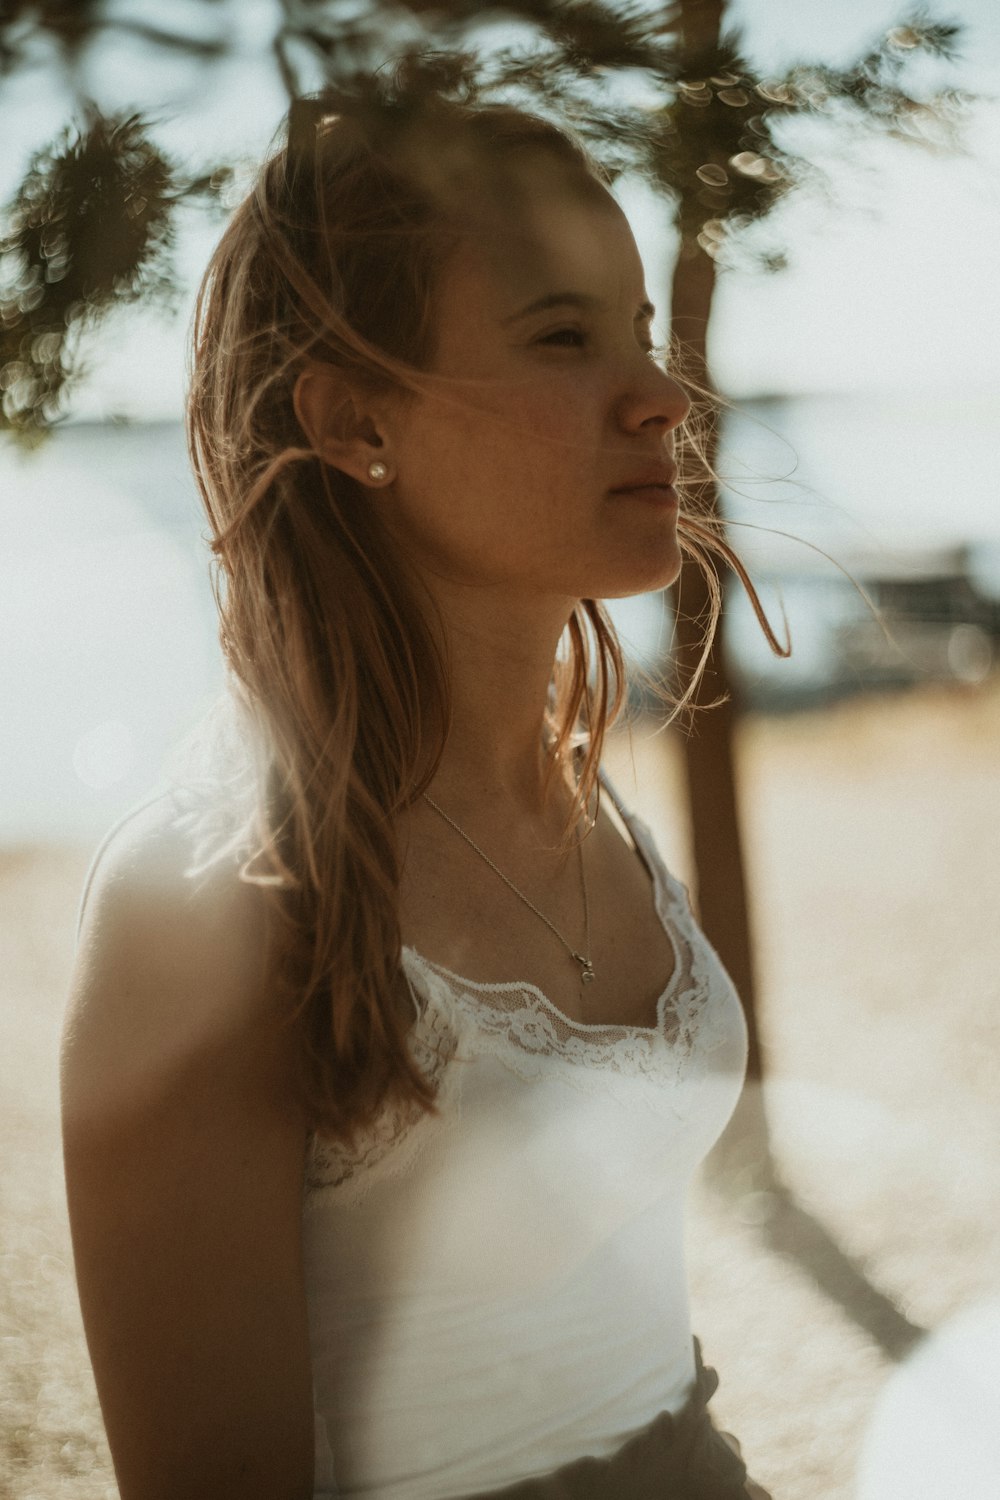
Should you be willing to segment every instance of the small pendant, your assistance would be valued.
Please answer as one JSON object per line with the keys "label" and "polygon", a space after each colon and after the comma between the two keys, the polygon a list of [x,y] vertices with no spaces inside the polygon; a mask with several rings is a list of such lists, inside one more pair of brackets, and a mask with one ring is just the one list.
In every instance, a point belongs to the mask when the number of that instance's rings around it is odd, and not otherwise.
{"label": "small pendant", "polygon": [[591,961],[582,954],[574,954],[574,956],[581,965],[582,970],[581,975],[581,982],[585,984],[589,983],[596,978]]}

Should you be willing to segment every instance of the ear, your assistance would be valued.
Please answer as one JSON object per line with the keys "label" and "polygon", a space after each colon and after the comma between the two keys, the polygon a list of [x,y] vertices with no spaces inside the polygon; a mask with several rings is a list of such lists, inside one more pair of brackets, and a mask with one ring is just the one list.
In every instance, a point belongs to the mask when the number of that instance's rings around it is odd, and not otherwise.
{"label": "ear", "polygon": [[352,385],[336,367],[326,363],[311,362],[297,377],[293,393],[293,405],[297,419],[316,453],[328,463],[362,483],[370,486],[369,465],[377,459],[387,466],[388,445],[380,416],[358,388]]}

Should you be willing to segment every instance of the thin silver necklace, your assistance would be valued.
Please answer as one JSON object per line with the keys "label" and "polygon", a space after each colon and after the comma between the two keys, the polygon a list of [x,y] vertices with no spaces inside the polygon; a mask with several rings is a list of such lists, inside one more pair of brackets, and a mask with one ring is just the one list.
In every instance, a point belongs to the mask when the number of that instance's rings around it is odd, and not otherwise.
{"label": "thin silver necklace", "polygon": [[571,956],[581,967],[581,985],[591,983],[596,977],[592,961],[589,955],[591,945],[590,938],[589,908],[583,855],[582,840],[577,833],[577,845],[584,905],[586,954],[576,951],[555,926],[503,872],[461,827],[425,792],[423,796],[432,809],[460,835],[520,900],[546,924]]}

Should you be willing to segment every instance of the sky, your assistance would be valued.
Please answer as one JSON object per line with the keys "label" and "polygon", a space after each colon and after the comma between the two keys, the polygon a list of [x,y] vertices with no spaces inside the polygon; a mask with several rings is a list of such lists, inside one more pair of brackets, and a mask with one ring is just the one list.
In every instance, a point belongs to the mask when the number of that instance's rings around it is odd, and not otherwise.
{"label": "sky", "polygon": [[[775,274],[729,271],[720,279],[709,347],[719,388],[736,398],[774,392],[912,390],[949,400],[968,392],[1000,392],[1000,304],[996,288],[996,260],[1000,234],[1000,101],[991,98],[976,106],[965,157],[937,157],[906,147],[870,143],[849,162],[825,159],[837,197],[834,206],[796,195],[768,223],[767,236],[790,256],[790,268]],[[81,63],[81,80],[106,108],[158,108],[157,140],[192,168],[231,152],[251,163],[264,150],[287,107],[283,87],[262,41],[274,26],[274,0],[227,0],[228,19],[238,44],[227,64],[206,69],[114,34],[92,48]],[[93,372],[69,406],[73,419],[178,417],[183,401],[184,341],[198,277],[221,228],[188,212],[179,237],[178,264],[187,289],[177,317],[129,309],[108,322],[85,346]],[[830,0],[820,7],[791,0],[734,0],[727,13],[741,28],[749,58],[769,70],[808,60],[847,62],[905,14],[905,8],[879,0]],[[66,87],[51,59],[41,57],[36,68],[2,84],[0,127],[5,144],[0,193],[8,198],[32,149],[47,140],[67,114]],[[965,58],[952,81],[1000,96],[1000,11],[991,0],[959,0],[932,13],[966,24]],[[674,242],[660,206],[641,193],[623,194],[647,268],[650,296],[663,306]],[[116,8],[134,18],[147,15],[180,29],[200,11],[194,3],[146,4],[130,0]]]}

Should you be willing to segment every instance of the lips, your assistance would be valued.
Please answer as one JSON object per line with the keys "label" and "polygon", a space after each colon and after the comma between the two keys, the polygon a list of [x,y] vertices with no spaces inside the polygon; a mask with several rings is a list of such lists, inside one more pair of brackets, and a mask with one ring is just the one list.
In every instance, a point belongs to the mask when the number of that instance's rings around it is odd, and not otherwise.
{"label": "lips", "polygon": [[622,493],[638,490],[660,489],[665,490],[672,489],[677,476],[678,470],[676,465],[659,465],[640,472],[622,484],[613,488],[612,493]]}
{"label": "lips", "polygon": [[679,510],[680,500],[673,483],[678,471],[675,464],[666,465],[658,464],[637,473],[627,482],[612,489],[609,493],[624,500],[628,499],[673,513]]}

